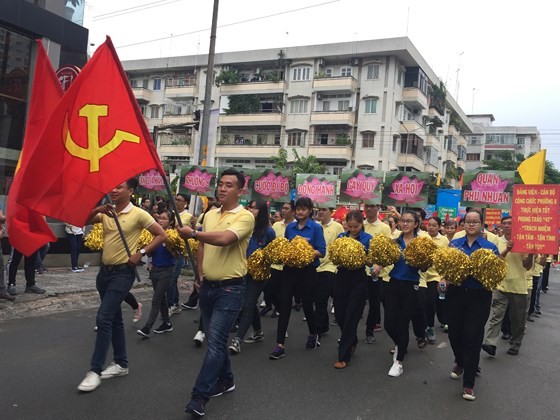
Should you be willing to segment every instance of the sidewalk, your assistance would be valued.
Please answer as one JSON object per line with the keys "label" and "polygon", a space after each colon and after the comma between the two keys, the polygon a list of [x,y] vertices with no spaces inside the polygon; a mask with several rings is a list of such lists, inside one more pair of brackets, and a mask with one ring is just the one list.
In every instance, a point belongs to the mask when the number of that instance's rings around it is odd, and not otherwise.
{"label": "sidewalk", "polygon": [[[25,282],[23,267],[18,271],[16,282],[17,295],[15,301],[11,302],[0,299],[0,321],[10,319],[44,315],[59,312],[98,307],[99,297],[95,286],[96,276],[100,267],[90,266],[81,273],[73,273],[67,267],[61,268],[50,268],[43,274],[36,274],[36,282],[39,287],[46,289],[46,294],[40,295],[25,293]],[[145,266],[137,268],[142,282],[136,282],[132,290],[137,299],[145,304],[149,304],[152,294],[152,288]],[[178,282],[181,302],[192,292],[192,278],[181,275]]]}

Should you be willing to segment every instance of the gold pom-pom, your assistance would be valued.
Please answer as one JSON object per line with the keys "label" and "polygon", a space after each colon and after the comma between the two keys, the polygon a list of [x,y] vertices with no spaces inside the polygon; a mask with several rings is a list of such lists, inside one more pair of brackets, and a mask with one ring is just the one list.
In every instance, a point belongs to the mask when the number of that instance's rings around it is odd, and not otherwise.
{"label": "gold pom-pom", "polygon": [[296,268],[302,268],[307,266],[312,263],[315,258],[315,252],[313,248],[306,239],[300,236],[295,236],[289,243],[288,250],[284,254],[285,259],[284,259],[283,263],[288,266]]}
{"label": "gold pom-pom", "polygon": [[484,288],[490,291],[496,288],[496,286],[506,277],[507,268],[504,259],[497,256],[490,250],[486,249],[478,249],[470,255],[471,269],[471,275],[475,278],[482,284]]}
{"label": "gold pom-pom", "polygon": [[[195,239],[193,238],[189,238],[188,241],[189,246],[195,259],[197,254],[199,242]],[[188,255],[184,241],[182,241],[182,247],[183,255],[188,256]]]}
{"label": "gold pom-pom", "polygon": [[444,279],[449,282],[456,285],[461,285],[464,280],[470,275],[471,262],[468,256],[463,252],[456,248],[448,247],[439,247],[433,255],[433,265],[435,269],[440,275]]}
{"label": "gold pom-pom", "polygon": [[370,264],[374,264],[385,267],[395,264],[399,259],[401,255],[401,251],[398,245],[391,239],[383,235],[377,235],[370,241],[370,245],[366,260],[366,263]]}
{"label": "gold pom-pom", "polygon": [[425,236],[418,236],[409,243],[404,250],[403,253],[407,263],[408,264],[413,267],[424,268],[426,269],[432,265],[433,255],[438,248],[437,244],[430,238]]}
{"label": "gold pom-pom", "polygon": [[183,252],[185,248],[184,241],[179,235],[175,229],[170,229],[165,230],[166,236],[165,243],[167,250],[173,254],[178,255],[176,254],[181,254],[185,255],[186,253]]}
{"label": "gold pom-pom", "polygon": [[331,261],[334,265],[352,270],[358,269],[364,267],[365,264],[366,254],[364,247],[359,241],[349,237],[342,237],[334,240],[328,247],[329,257]]}
{"label": "gold pom-pom", "polygon": [[273,264],[283,264],[283,262],[286,258],[289,246],[289,242],[286,238],[282,237],[277,237],[267,245],[264,249],[267,259]]}
{"label": "gold pom-pom", "polygon": [[248,274],[256,281],[263,281],[271,277],[270,266],[270,261],[266,258],[266,254],[263,249],[256,249],[247,260],[247,266]]}
{"label": "gold pom-pom", "polygon": [[103,239],[103,227],[102,223],[96,223],[90,231],[84,238],[84,245],[88,248],[94,251],[98,251],[103,249],[104,242]]}
{"label": "gold pom-pom", "polygon": [[138,250],[142,249],[152,241],[154,236],[146,229],[142,229],[140,237],[138,243]]}

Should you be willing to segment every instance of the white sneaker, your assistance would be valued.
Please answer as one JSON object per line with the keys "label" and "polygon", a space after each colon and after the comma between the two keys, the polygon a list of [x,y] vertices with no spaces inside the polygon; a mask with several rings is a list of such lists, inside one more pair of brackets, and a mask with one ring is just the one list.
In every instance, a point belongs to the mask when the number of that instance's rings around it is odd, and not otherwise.
{"label": "white sneaker", "polygon": [[204,343],[205,339],[205,332],[198,330],[193,339],[197,347],[199,347]]}
{"label": "white sneaker", "polygon": [[138,307],[135,311],[134,309],[133,320],[133,322],[136,323],[141,319],[142,315],[142,305],[139,301],[138,303]]}
{"label": "white sneaker", "polygon": [[101,375],[101,379],[109,379],[115,377],[128,375],[130,369],[121,367],[121,366],[114,362],[112,362],[106,369],[102,371]]}
{"label": "white sneaker", "polygon": [[264,300],[260,303],[259,307],[262,308],[266,307],[266,302]]}
{"label": "white sneaker", "polygon": [[96,389],[101,383],[100,375],[92,371],[89,371],[86,375],[82,382],[77,386],[78,390],[85,392],[90,392]]}
{"label": "white sneaker", "polygon": [[182,312],[181,307],[177,304],[169,307],[169,315],[179,314]]}
{"label": "white sneaker", "polygon": [[402,362],[395,361],[392,366],[388,373],[389,376],[394,377],[399,377],[403,372],[403,367],[401,363]]}

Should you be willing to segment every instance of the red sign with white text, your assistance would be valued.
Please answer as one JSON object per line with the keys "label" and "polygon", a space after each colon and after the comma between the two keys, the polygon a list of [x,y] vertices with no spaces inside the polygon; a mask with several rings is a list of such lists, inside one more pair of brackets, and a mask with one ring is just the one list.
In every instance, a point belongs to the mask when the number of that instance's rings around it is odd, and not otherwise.
{"label": "red sign with white text", "polygon": [[558,251],[558,235],[560,191],[560,185],[514,185],[513,193],[512,218],[512,239],[514,243],[512,252],[540,254],[551,254],[555,255]]}
{"label": "red sign with white text", "polygon": [[502,210],[500,209],[490,208],[486,208],[484,222],[488,225],[488,229],[491,230],[495,227],[493,226],[499,226],[501,222],[502,214]]}

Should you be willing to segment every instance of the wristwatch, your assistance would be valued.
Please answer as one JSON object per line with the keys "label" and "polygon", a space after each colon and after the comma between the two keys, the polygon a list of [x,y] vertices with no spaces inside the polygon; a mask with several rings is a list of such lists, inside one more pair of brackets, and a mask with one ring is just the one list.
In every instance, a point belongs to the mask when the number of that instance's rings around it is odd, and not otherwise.
{"label": "wristwatch", "polygon": [[143,257],[146,253],[146,250],[143,248],[139,250],[139,252]]}
{"label": "wristwatch", "polygon": [[193,239],[196,238],[198,232],[197,230],[193,230],[191,234],[191,236]]}

